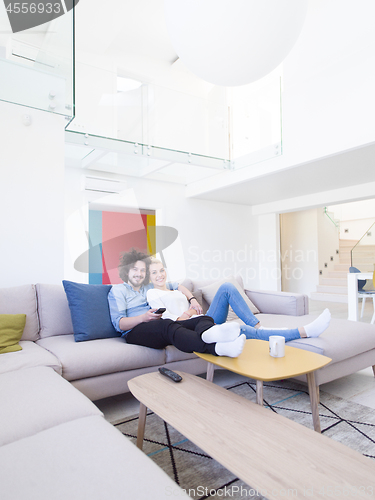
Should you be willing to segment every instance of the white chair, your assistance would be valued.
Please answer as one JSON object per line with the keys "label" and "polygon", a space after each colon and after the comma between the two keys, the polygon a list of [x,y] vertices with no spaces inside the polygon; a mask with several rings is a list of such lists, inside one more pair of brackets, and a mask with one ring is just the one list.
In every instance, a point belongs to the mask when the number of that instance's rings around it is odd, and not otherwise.
{"label": "white chair", "polygon": [[[364,290],[363,288],[366,284],[366,280],[358,280],[358,297],[362,299],[361,318],[363,317],[366,298],[371,297],[372,297],[373,302],[374,312],[370,323],[373,324],[375,323],[375,289],[373,290]],[[362,272],[358,269],[354,267],[350,267],[349,270],[350,273],[359,273]],[[373,282],[375,288],[375,272],[374,270],[373,277]]]}

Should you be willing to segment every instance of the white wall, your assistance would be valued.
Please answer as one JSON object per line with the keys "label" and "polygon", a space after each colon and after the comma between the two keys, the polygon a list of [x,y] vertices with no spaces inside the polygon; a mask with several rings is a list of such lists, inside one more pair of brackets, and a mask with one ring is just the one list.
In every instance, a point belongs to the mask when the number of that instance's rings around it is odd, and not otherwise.
{"label": "white wall", "polygon": [[268,214],[258,216],[258,225],[259,245],[257,261],[259,272],[259,288],[266,290],[281,290],[280,246],[280,239],[279,235],[280,229],[279,216],[276,214]]}
{"label": "white wall", "polygon": [[178,230],[178,239],[167,249],[163,252],[171,279],[181,280],[186,276],[197,279],[223,279],[231,275],[241,274],[246,284],[259,287],[258,255],[258,219],[251,216],[250,208],[246,206],[198,200],[186,199],[184,195],[184,186],[130,177],[123,177],[113,174],[95,172],[95,176],[118,178],[126,181],[126,189],[119,195],[103,195],[99,194],[87,196],[82,190],[82,177],[85,171],[78,169],[66,168],[66,241],[65,278],[87,283],[87,276],[74,270],[74,260],[87,249],[87,213],[90,199],[96,208],[101,207],[106,210],[122,211],[126,208],[156,210],[156,225],[170,226]]}
{"label": "white wall", "polygon": [[[366,233],[375,221],[375,199],[370,199],[349,203],[330,206],[329,209],[333,212],[335,217],[340,221],[340,239],[359,240]],[[373,227],[371,230],[371,237],[367,236],[362,242],[366,244],[374,244],[375,240],[375,231]]]}
{"label": "white wall", "polygon": [[371,0],[358,0],[354,9],[352,0],[314,0],[309,3],[307,19],[298,42],[284,63],[283,122],[283,132],[284,154],[307,161],[374,141],[375,117],[375,98],[373,90],[375,85],[375,36],[373,28],[373,20],[375,16],[375,3]]}
{"label": "white wall", "polygon": [[315,209],[306,211],[281,214],[281,250],[282,272],[282,287],[283,291],[308,294],[312,291],[316,291],[316,286],[319,282],[318,255],[318,234],[317,211]]}
{"label": "white wall", "polygon": [[319,283],[319,272],[322,271],[322,277],[327,277],[327,273],[333,269],[334,265],[339,263],[339,256],[336,252],[339,248],[339,230],[326,215],[323,208],[288,213],[280,215],[281,223],[281,251],[282,273],[282,289],[285,291],[309,294],[316,291],[316,287]]}
{"label": "white wall", "polygon": [[[63,277],[63,263],[64,241],[63,237],[64,209],[64,118],[49,113],[0,102],[1,170],[0,196],[1,216],[1,239],[0,286],[7,287],[36,282],[59,283]],[[23,125],[23,117],[26,113],[30,116],[32,122],[30,126]]]}
{"label": "white wall", "polygon": [[247,285],[258,286],[259,278],[256,252],[258,248],[257,221],[251,216],[249,207],[238,205],[181,198],[178,204],[171,203],[163,208],[163,223],[178,228],[184,255],[187,277],[199,279],[222,279],[234,275],[240,274]]}
{"label": "white wall", "polygon": [[374,222],[375,224],[375,218],[373,217],[371,218],[362,219],[356,220],[342,220],[340,224],[340,236],[342,239],[359,241],[361,239],[361,244],[368,245],[375,245],[375,226],[373,227]]}

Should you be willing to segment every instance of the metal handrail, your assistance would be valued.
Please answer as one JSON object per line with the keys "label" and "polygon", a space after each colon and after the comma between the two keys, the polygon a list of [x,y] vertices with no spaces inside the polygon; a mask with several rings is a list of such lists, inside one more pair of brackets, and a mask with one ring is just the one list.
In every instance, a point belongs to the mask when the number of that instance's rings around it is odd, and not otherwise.
{"label": "metal handrail", "polygon": [[336,222],[334,219],[332,219],[328,213],[327,207],[324,207],[324,213],[331,221],[335,226],[335,227],[339,227],[339,224],[337,223]]}

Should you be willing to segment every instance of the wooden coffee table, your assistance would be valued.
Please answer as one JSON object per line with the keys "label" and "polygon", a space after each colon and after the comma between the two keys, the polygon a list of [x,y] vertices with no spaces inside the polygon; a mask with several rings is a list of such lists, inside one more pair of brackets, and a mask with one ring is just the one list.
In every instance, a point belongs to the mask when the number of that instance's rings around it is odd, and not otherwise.
{"label": "wooden coffee table", "polygon": [[375,491],[375,462],[338,442],[250,401],[243,397],[199,377],[181,372],[182,382],[175,383],[157,372],[141,375],[128,381],[129,389],[140,402],[137,446],[142,450],[147,411],[147,407],[252,488],[257,490],[269,500],[292,499],[370,499]]}
{"label": "wooden coffee table", "polygon": [[245,342],[245,346],[240,356],[236,358],[232,358],[224,356],[216,356],[208,354],[196,353],[195,354],[209,363],[207,371],[207,380],[213,381],[214,365],[256,380],[256,401],[259,405],[263,405],[263,382],[285,379],[306,374],[311,405],[314,430],[320,433],[321,432],[318,408],[318,403],[319,399],[318,392],[319,388],[316,385],[314,372],[318,369],[328,364],[332,359],[316,353],[285,345],[285,357],[281,358],[274,358],[269,355],[269,341],[255,340],[250,339]]}

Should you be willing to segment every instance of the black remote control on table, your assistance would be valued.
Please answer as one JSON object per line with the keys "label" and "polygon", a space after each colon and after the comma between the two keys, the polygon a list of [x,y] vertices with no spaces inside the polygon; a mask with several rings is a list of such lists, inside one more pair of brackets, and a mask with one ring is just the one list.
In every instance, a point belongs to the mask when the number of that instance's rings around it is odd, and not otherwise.
{"label": "black remote control on table", "polygon": [[182,379],[182,377],[178,374],[175,372],[164,367],[160,367],[159,370],[160,373],[165,376],[169,378],[176,383],[181,381]]}

